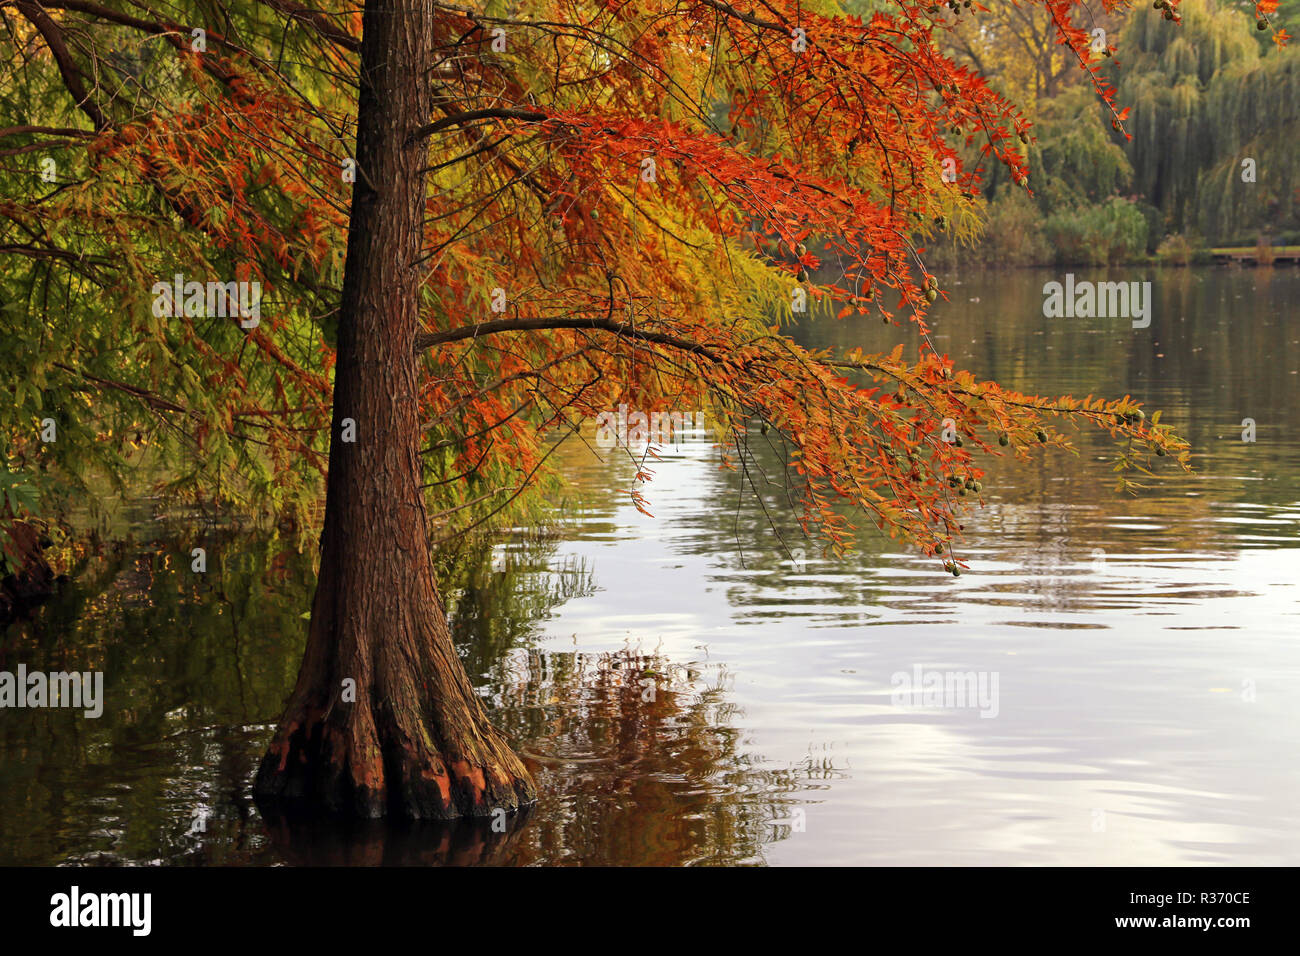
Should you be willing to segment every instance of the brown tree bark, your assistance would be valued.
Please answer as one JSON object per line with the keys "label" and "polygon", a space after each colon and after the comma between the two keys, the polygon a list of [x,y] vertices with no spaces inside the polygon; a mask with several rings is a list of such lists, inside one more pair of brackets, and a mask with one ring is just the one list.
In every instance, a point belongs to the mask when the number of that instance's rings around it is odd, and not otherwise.
{"label": "brown tree bark", "polygon": [[[421,475],[415,335],[419,326],[419,283],[425,196],[425,148],[411,136],[430,117],[434,34],[431,0],[367,0],[364,11],[356,158],[357,164],[339,323],[329,475],[319,574],[304,661],[281,724],[258,771],[254,790],[259,803],[280,809],[316,809],[364,817],[390,815],[416,819],[448,819],[514,809],[534,801],[535,791],[527,770],[490,723],[455,651],[433,572]],[[355,702],[346,701],[344,681],[355,680]],[[355,442],[345,441],[347,419],[355,425]]]}

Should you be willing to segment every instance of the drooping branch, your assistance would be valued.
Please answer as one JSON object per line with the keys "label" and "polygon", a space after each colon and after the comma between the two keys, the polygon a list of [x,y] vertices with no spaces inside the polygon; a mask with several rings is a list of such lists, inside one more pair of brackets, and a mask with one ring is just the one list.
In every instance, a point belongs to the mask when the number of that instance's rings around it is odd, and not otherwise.
{"label": "drooping branch", "polygon": [[[85,97],[77,92],[80,86],[79,73],[63,43],[61,31],[46,9],[64,9],[161,38],[179,51],[189,49],[192,27],[160,21],[148,21],[120,13],[88,0],[41,0],[40,4],[31,0],[18,0],[17,6],[38,28],[49,43],[69,91],[78,97],[78,104],[85,111],[82,101]],[[229,88],[232,96],[237,101],[248,101],[248,94],[236,86],[240,76],[226,67],[217,57],[203,56],[200,61],[204,70]],[[207,42],[221,45],[232,51],[240,50],[219,32],[205,30]],[[109,126],[107,119],[96,121],[96,129],[101,130]],[[48,28],[32,16],[36,13],[48,22]],[[56,43],[62,46],[62,55],[57,47]]]}
{"label": "drooping branch", "polygon": [[320,36],[345,49],[355,52],[360,50],[360,41],[346,31],[329,21],[325,14],[288,0],[260,0],[266,5],[290,18],[313,28]]}
{"label": "drooping branch", "polygon": [[81,75],[75,64],[64,40],[63,32],[45,9],[31,0],[18,0],[16,7],[37,29],[45,41],[68,91],[72,95],[76,105],[91,121],[97,132],[109,128],[109,122],[83,83]]}
{"label": "drooping branch", "polygon": [[197,413],[173,401],[141,387],[97,376],[84,370],[75,368],[63,362],[53,362],[53,366],[74,375],[78,375],[90,382],[125,393],[139,400],[152,409],[177,413],[193,417],[199,417]]}

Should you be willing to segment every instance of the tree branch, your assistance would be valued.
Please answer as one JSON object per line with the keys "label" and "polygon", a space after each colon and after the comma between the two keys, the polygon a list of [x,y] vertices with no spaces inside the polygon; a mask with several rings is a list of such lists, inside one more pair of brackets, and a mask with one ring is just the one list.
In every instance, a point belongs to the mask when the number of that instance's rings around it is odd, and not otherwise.
{"label": "tree branch", "polygon": [[716,353],[698,343],[674,335],[638,329],[630,324],[599,318],[540,318],[504,319],[432,333],[420,333],[415,338],[415,349],[417,353],[436,345],[502,332],[565,329],[585,329],[611,332],[619,336],[666,346],[702,356],[712,361],[717,361]]}
{"label": "tree branch", "polygon": [[540,122],[549,118],[547,114],[535,111],[511,108],[486,108],[468,111],[455,112],[418,128],[408,137],[408,143],[413,143],[452,126],[461,125],[482,119],[515,119],[533,122]]}
{"label": "tree branch", "polygon": [[260,0],[264,4],[296,21],[312,27],[320,36],[346,49],[354,52],[360,50],[360,41],[345,30],[330,22],[324,13],[300,5],[290,0]]}

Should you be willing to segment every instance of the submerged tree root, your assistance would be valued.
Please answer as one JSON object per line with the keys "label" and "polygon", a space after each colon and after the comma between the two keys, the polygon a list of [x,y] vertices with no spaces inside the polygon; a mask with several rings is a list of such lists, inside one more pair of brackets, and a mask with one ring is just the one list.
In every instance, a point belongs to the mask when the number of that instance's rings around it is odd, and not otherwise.
{"label": "submerged tree root", "polygon": [[488,817],[499,811],[510,813],[536,802],[536,788],[527,770],[495,730],[485,723],[455,746],[434,747],[434,738],[446,736],[447,727],[434,734],[422,727],[412,734],[389,714],[376,723],[371,713],[354,712],[336,720],[341,708],[364,706],[357,704],[337,704],[331,713],[314,720],[286,721],[259,767],[253,792],[259,804],[285,811],[321,812],[363,818],[394,817],[411,820],[450,820],[465,817]]}

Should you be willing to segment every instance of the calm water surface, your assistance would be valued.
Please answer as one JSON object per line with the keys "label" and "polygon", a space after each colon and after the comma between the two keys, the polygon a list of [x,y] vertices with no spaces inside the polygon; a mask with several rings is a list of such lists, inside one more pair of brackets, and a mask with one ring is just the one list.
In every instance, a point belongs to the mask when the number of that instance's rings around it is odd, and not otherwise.
{"label": "calm water surface", "polygon": [[[1107,438],[1080,431],[1077,457],[1056,453],[1045,464],[998,463],[984,483],[988,507],[968,515],[962,552],[973,567],[958,580],[897,543],[867,537],[854,557],[828,561],[778,516],[778,530],[805,558],[794,560],[705,440],[667,449],[647,492],[655,519],[638,514],[626,497],[633,475],[626,458],[601,461],[579,447],[561,453],[585,504],[558,533],[511,535],[471,574],[454,616],[461,652],[495,719],[529,760],[544,797],[504,835],[481,827],[345,827],[263,821],[249,799],[251,776],[297,670],[311,588],[310,558],[282,540],[205,532],[215,568],[198,584],[185,557],[197,530],[136,507],[131,541],[87,560],[61,599],[0,639],[0,669],[104,669],[109,703],[99,721],[53,710],[0,712],[0,863],[1003,864],[1295,864],[1300,861],[1299,703],[1300,331],[1292,320],[1300,293],[1300,270],[1152,271],[1156,293],[1152,326],[1135,331],[1125,319],[1043,319],[1042,271],[944,278],[953,300],[936,309],[934,341],[966,367],[1024,391],[1135,396],[1194,442],[1196,475],[1164,474],[1136,497],[1113,492]],[[996,717],[974,708],[896,707],[890,677],[916,668],[997,676]],[[807,344],[888,349],[900,334],[875,322],[826,320],[798,331]],[[1257,441],[1242,442],[1242,419],[1257,422]]]}

